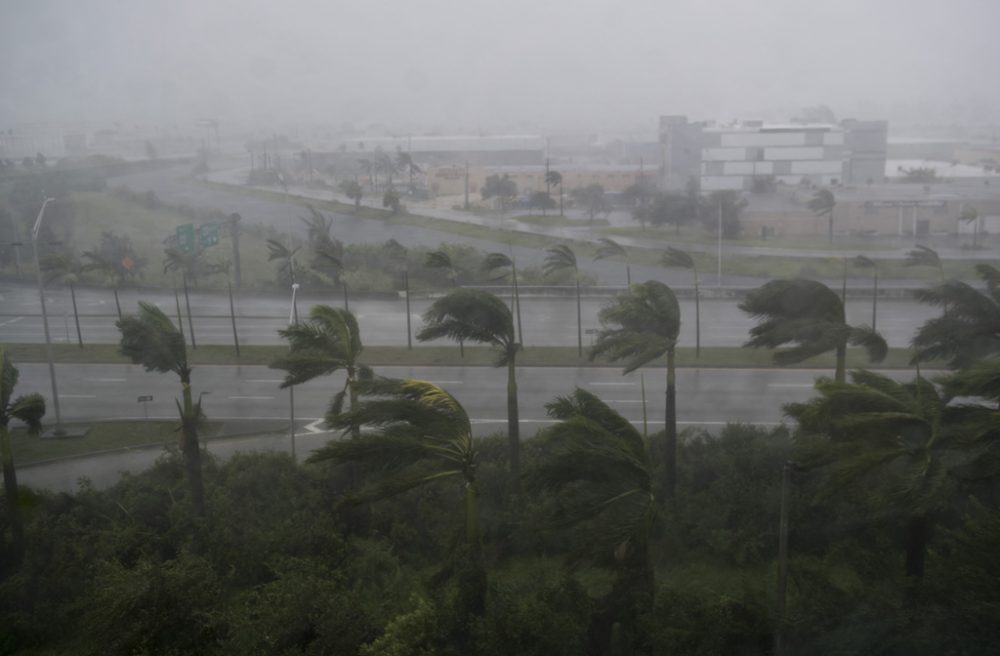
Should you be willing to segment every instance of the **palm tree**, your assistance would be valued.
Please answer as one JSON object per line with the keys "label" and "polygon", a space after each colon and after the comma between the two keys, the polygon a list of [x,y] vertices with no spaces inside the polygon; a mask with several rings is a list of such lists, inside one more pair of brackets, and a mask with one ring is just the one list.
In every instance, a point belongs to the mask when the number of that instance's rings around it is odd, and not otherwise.
{"label": "palm tree", "polygon": [[559,186],[559,208],[560,216],[564,216],[563,203],[563,177],[558,171],[550,170],[545,173],[545,179],[546,185],[550,188],[557,185]]}
{"label": "palm tree", "polygon": [[127,315],[115,323],[121,333],[120,352],[136,364],[140,364],[148,371],[177,374],[181,382],[183,403],[178,405],[182,426],[181,448],[192,497],[192,504],[197,515],[204,516],[204,499],[198,433],[198,422],[201,415],[201,400],[193,402],[191,386],[191,368],[188,363],[184,335],[157,306],[144,302],[139,302],[139,315]]}
{"label": "palm tree", "polygon": [[174,248],[167,248],[164,252],[163,273],[181,272],[186,280],[190,280],[193,285],[197,285],[198,279],[208,276],[227,272],[229,268],[228,262],[219,263],[206,261],[203,250],[195,250],[190,253],[186,253]]}
{"label": "palm tree", "polygon": [[83,349],[83,343],[75,292],[75,286],[79,280],[79,276],[82,271],[82,266],[80,262],[70,255],[58,253],[51,253],[42,258],[40,265],[46,276],[46,283],[60,280],[70,288],[72,305],[74,312],[74,318],[79,347]]}
{"label": "palm tree", "polygon": [[828,219],[828,239],[831,244],[833,241],[833,215],[836,204],[836,200],[834,194],[829,189],[822,189],[815,192],[813,198],[808,201],[807,207],[818,216],[826,216]]}
{"label": "palm tree", "polygon": [[342,193],[354,202],[356,210],[360,208],[360,203],[364,195],[364,191],[361,185],[355,180],[344,180],[339,184],[339,188]]}
{"label": "palm tree", "polygon": [[630,373],[666,354],[665,428],[663,450],[665,464],[663,485],[666,498],[673,498],[676,484],[676,461],[677,439],[675,351],[680,328],[680,309],[676,296],[668,286],[658,281],[646,281],[632,286],[627,294],[618,295],[600,311],[599,317],[602,327],[589,355],[591,361],[604,354],[612,361],[626,360],[623,374]]}
{"label": "palm tree", "polygon": [[287,372],[281,388],[301,384],[320,376],[327,375],[343,370],[346,375],[344,387],[333,396],[328,411],[329,417],[342,413],[345,397],[349,399],[351,410],[357,406],[360,381],[372,378],[371,370],[360,363],[359,359],[363,349],[359,327],[356,319],[350,311],[325,305],[315,305],[311,309],[307,320],[294,323],[287,328],[278,331],[282,338],[289,342],[289,352],[273,361],[269,366]]}
{"label": "palm tree", "polygon": [[978,210],[972,206],[964,206],[961,211],[959,217],[960,221],[973,224],[973,240],[972,249],[978,249],[978,240],[980,225]]}
{"label": "palm tree", "polygon": [[347,413],[331,412],[326,415],[327,424],[334,429],[355,431],[359,427],[366,428],[355,439],[332,441],[311,456],[307,462],[353,463],[377,467],[380,478],[348,496],[340,503],[357,504],[385,499],[440,480],[456,478],[462,482],[465,516],[465,554],[467,566],[460,584],[467,610],[479,614],[484,608],[486,575],[482,557],[478,505],[477,454],[468,414],[452,395],[432,383],[416,380],[394,380],[380,377],[363,382],[359,388],[365,398]]}
{"label": "palm tree", "polygon": [[927,542],[935,513],[949,505],[953,486],[950,473],[977,460],[991,441],[997,437],[998,411],[975,405],[952,405],[936,386],[919,375],[911,383],[902,383],[866,370],[851,371],[851,383],[820,381],[815,385],[820,396],[806,403],[785,405],[785,413],[798,421],[804,433],[824,437],[807,441],[808,464],[828,468],[828,489],[854,486],[881,504],[889,517],[905,517],[905,573],[918,578],[923,575]]}
{"label": "palm tree", "polygon": [[700,358],[700,295],[698,271],[695,261],[691,254],[683,250],[668,246],[667,250],[663,255],[661,261],[666,266],[686,268],[692,270],[694,279],[695,306],[696,348],[696,358]]}
{"label": "palm tree", "polygon": [[[458,274],[451,257],[447,251],[442,248],[435,251],[428,252],[426,256],[424,265],[429,268],[444,270],[446,277],[454,288],[457,284],[457,280]],[[460,350],[460,354],[464,359],[464,341],[459,339]]]}
{"label": "palm tree", "polygon": [[512,286],[512,293],[511,306],[516,314],[517,324],[517,341],[524,346],[519,297],[519,289],[516,265],[513,255],[509,256],[499,252],[492,252],[487,254],[484,260],[483,269],[490,274],[498,274],[493,280],[497,280],[508,275],[508,267]]}
{"label": "palm tree", "polygon": [[417,334],[418,341],[424,342],[444,337],[493,345],[497,352],[495,367],[506,365],[508,373],[507,390],[508,432],[511,474],[515,490],[519,484],[520,474],[520,447],[518,402],[516,376],[516,356],[521,344],[516,342],[511,312],[500,298],[493,294],[480,290],[459,288],[436,300],[423,315],[425,325]]}
{"label": "palm tree", "polygon": [[414,190],[413,177],[415,173],[421,173],[421,168],[413,161],[411,154],[407,152],[405,154],[400,148],[397,152],[396,161],[396,168],[401,171],[407,171],[408,175],[408,187],[411,192]]}
{"label": "palm tree", "polygon": [[637,616],[651,609],[655,584],[650,547],[650,535],[659,505],[653,490],[654,466],[642,437],[631,423],[590,392],[577,388],[569,396],[557,398],[546,405],[549,416],[559,421],[541,433],[539,462],[527,476],[528,485],[534,490],[558,493],[560,501],[552,523],[557,526],[579,526],[589,529],[578,543],[585,546],[581,549],[600,563],[612,562],[618,575],[610,592],[599,601],[590,630],[593,648],[601,653],[611,653],[612,624],[619,622],[630,628]]}
{"label": "palm tree", "polygon": [[19,491],[9,432],[10,421],[14,419],[25,423],[30,435],[37,435],[41,429],[41,419],[45,413],[45,400],[40,394],[29,394],[14,398],[13,394],[19,378],[19,372],[8,357],[4,349],[0,345],[0,457],[2,461],[6,512],[12,533],[12,561],[19,561],[24,549],[24,539],[18,500]]}
{"label": "palm tree", "polygon": [[844,382],[846,370],[846,352],[848,344],[865,348],[871,362],[880,362],[887,355],[888,347],[883,337],[868,326],[851,326],[847,324],[843,300],[825,284],[807,279],[773,280],[751,292],[738,307],[760,321],[750,332],[751,339],[744,346],[775,349],[786,344],[793,344],[791,348],[776,350],[774,354],[775,363],[782,366],[797,363],[830,351],[836,352],[835,378],[836,382]]}
{"label": "palm tree", "polygon": [[123,281],[117,264],[97,251],[84,251],[81,256],[87,261],[81,268],[81,272],[89,272],[94,271],[99,273],[103,278],[104,283],[112,287],[117,313],[120,321],[122,315],[118,290]]}
{"label": "palm tree", "polygon": [[296,255],[302,247],[291,248],[274,239],[267,239],[266,243],[268,250],[268,262],[278,260],[278,270],[279,278],[287,278],[288,284],[295,284],[296,280],[296,268],[297,266]]}
{"label": "palm tree", "polygon": [[563,243],[546,249],[547,255],[544,261],[543,268],[544,275],[548,276],[554,273],[562,271],[571,271],[575,282],[578,327],[578,355],[583,356],[582,339],[582,315],[579,271],[575,254],[571,248]]}
{"label": "palm tree", "polygon": [[915,353],[913,360],[919,362],[941,358],[948,360],[948,367],[963,368],[970,366],[983,356],[1000,353],[1000,271],[989,265],[980,264],[976,267],[979,275],[986,283],[986,292],[980,291],[968,284],[957,280],[949,280],[931,288],[919,290],[914,294],[918,301],[942,308],[941,316],[928,320],[918,330],[912,342]]}
{"label": "palm tree", "polygon": [[599,240],[600,246],[596,249],[594,260],[609,259],[615,257],[622,257],[626,265],[627,286],[631,287],[631,280],[630,265],[627,250],[621,245],[609,238],[602,238]]}
{"label": "palm tree", "polygon": [[873,275],[873,294],[872,321],[871,325],[873,330],[877,330],[877,304],[878,294],[879,272],[878,265],[874,260],[862,255],[857,255],[852,261],[854,266],[861,268],[868,268],[872,269]]}
{"label": "palm tree", "polygon": [[945,279],[943,268],[943,264],[938,254],[934,249],[921,245],[916,245],[914,249],[908,252],[904,262],[904,266],[930,266],[937,267],[939,271],[940,279],[943,283]]}

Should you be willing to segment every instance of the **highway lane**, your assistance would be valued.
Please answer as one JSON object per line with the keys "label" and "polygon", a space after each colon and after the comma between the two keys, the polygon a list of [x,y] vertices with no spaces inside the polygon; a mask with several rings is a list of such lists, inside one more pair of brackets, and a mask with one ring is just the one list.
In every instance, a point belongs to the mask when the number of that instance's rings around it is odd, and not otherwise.
{"label": "highway lane", "polygon": [[[543,346],[571,346],[576,344],[576,305],[573,296],[560,297],[523,297],[521,311],[525,344]],[[242,344],[277,344],[281,341],[276,331],[287,325],[290,308],[289,299],[273,295],[242,293],[236,299],[237,330]],[[29,285],[0,284],[0,342],[43,342],[42,324],[37,292]],[[369,345],[402,345],[406,343],[406,305],[403,299],[367,299],[353,299],[349,305],[358,317],[365,343]],[[746,341],[748,332],[755,321],[737,309],[737,300],[705,299],[701,303],[702,344],[706,346],[738,346]],[[76,292],[84,342],[99,343],[116,343],[120,336],[114,324],[117,317],[113,297],[108,289],[82,288]],[[892,347],[907,347],[914,332],[924,321],[938,314],[937,309],[904,299],[879,299],[878,327]],[[232,344],[232,333],[227,296],[219,293],[198,292],[191,295],[196,339],[203,344]],[[76,336],[68,290],[53,288],[45,291],[52,335],[54,342],[75,342]],[[134,312],[140,299],[155,303],[172,317],[176,316],[174,295],[158,291],[123,290],[120,294],[123,312]],[[681,346],[695,346],[695,311],[693,299],[682,299],[682,324],[680,342]],[[606,297],[583,298],[582,313],[585,331],[599,329],[598,311],[610,299]],[[848,321],[859,324],[871,322],[871,299],[848,299]],[[322,302],[340,305],[343,299],[337,295],[327,297],[306,293],[299,300],[300,317],[304,315],[312,304]],[[421,324],[420,316],[433,300],[415,297],[411,302],[411,325],[415,334]],[[585,334],[585,344],[589,344],[594,336]]]}
{"label": "highway lane", "polygon": [[[679,369],[677,383],[678,418],[682,425],[718,426],[731,421],[771,424],[782,422],[781,404],[809,399],[815,377],[833,373],[821,370],[703,369]],[[138,395],[154,395],[148,407],[150,418],[174,419],[176,412],[174,400],[180,393],[176,376],[146,372],[139,366],[56,364],[63,420],[89,420],[141,418],[144,410],[137,402]],[[518,369],[520,414],[525,436],[548,421],[543,404],[578,386],[593,391],[633,422],[641,423],[643,402],[640,377],[644,377],[648,420],[653,429],[663,425],[664,369],[655,369],[623,376],[617,368],[555,368],[523,367]],[[195,395],[204,394],[204,410],[210,418],[281,419],[289,416],[289,393],[279,388],[281,373],[262,366],[204,366],[193,369],[192,384]],[[506,418],[506,370],[481,367],[378,367],[375,372],[389,377],[429,379],[453,393],[467,409],[479,435],[504,429]],[[332,395],[343,387],[343,375],[333,375],[296,387],[296,418],[312,420],[322,417]],[[17,393],[37,392],[50,397],[47,367],[43,364],[18,364],[21,374]],[[910,376],[906,371],[893,375]]]}

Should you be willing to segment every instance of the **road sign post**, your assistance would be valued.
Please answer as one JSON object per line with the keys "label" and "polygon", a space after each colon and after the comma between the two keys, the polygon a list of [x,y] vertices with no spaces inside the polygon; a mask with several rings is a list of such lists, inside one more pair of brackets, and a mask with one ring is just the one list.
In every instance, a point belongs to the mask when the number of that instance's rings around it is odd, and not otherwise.
{"label": "road sign post", "polygon": [[141,395],[136,398],[138,403],[142,404],[144,412],[144,422],[145,430],[147,437],[150,435],[149,426],[148,403],[154,400],[152,395]]}

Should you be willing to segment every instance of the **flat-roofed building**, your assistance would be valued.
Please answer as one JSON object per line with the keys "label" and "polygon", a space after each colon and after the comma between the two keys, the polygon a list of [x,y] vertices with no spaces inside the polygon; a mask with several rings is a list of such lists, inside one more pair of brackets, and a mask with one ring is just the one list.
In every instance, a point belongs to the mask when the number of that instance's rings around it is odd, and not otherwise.
{"label": "flat-roofed building", "polygon": [[661,178],[664,188],[680,190],[693,178],[699,180],[701,191],[734,190],[752,190],[756,181],[762,179],[785,185],[811,184],[818,185],[834,185],[869,180],[881,182],[884,176],[887,124],[882,121],[845,121],[843,125],[820,124],[765,124],[759,121],[746,121],[735,124],[689,123],[684,116],[666,116],[660,118],[660,142],[663,155]]}

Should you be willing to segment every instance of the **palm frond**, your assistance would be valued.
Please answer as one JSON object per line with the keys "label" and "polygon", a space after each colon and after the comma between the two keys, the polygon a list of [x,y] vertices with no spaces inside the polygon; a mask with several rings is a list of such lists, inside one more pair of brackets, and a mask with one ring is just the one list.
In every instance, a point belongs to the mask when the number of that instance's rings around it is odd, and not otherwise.
{"label": "palm frond", "polygon": [[598,260],[616,257],[622,257],[627,259],[627,252],[625,248],[613,240],[605,237],[599,239],[599,245],[595,253],[594,259]]}
{"label": "palm frond", "polygon": [[[39,394],[35,393],[17,397],[10,405],[6,413],[10,416],[22,422],[27,426],[29,434],[36,435],[41,431],[41,420],[46,411],[45,399]],[[4,413],[4,408],[0,408],[0,413]]]}
{"label": "palm frond", "polygon": [[444,337],[458,341],[491,344],[503,350],[515,342],[513,318],[507,305],[498,297],[482,290],[466,289],[457,289],[436,300],[425,312],[423,316],[424,325],[417,333],[417,341],[427,341]]}
{"label": "palm frond", "polygon": [[916,245],[914,249],[908,252],[904,261],[904,266],[930,266],[939,267],[941,263],[938,253],[933,249],[923,245]]}
{"label": "palm frond", "polygon": [[877,331],[866,325],[851,327],[848,340],[851,345],[864,348],[870,361],[875,363],[882,362],[888,353],[888,345],[883,336]]}
{"label": "palm frond", "polygon": [[876,269],[878,268],[877,263],[873,260],[863,255],[856,255],[851,261],[852,265],[861,268],[869,268]]}
{"label": "palm frond", "polygon": [[565,270],[571,270],[575,273],[578,271],[576,255],[570,247],[564,244],[560,244],[546,249],[546,256],[543,265],[543,271],[544,275],[548,276],[554,273]]}
{"label": "palm frond", "polygon": [[134,363],[142,365],[149,371],[182,373],[187,367],[185,339],[166,314],[156,306],[145,302],[139,302],[140,310],[138,315],[127,315],[115,323],[122,335],[120,342],[120,351]]}
{"label": "palm frond", "polygon": [[678,249],[674,247],[668,246],[661,258],[661,263],[667,266],[684,268],[689,269],[695,269],[696,267],[694,260],[688,252]]}

